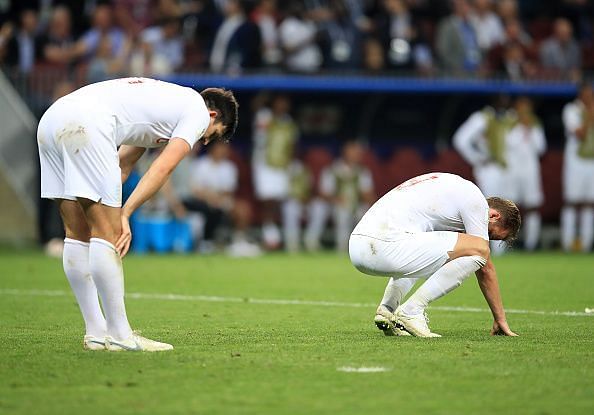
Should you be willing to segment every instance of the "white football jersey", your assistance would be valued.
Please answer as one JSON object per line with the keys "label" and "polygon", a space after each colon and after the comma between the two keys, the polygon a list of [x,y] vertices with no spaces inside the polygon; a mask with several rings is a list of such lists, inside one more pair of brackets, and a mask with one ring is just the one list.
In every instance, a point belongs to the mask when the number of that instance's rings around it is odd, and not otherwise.
{"label": "white football jersey", "polygon": [[403,232],[416,232],[449,231],[462,232],[489,240],[488,231],[488,216],[489,208],[486,199],[475,184],[456,175],[444,173],[430,173],[410,179],[398,186],[386,194],[371,207],[354,229],[353,234],[365,235],[388,241],[392,240],[399,234]]}
{"label": "white football jersey", "polygon": [[193,89],[165,82],[147,78],[124,78],[95,83],[81,88],[61,99],[73,100],[98,111],[107,111],[114,117],[116,124],[115,138],[117,147],[123,144],[148,148],[164,146],[173,137],[184,139],[192,147],[204,134],[210,122],[209,112],[201,95]]}

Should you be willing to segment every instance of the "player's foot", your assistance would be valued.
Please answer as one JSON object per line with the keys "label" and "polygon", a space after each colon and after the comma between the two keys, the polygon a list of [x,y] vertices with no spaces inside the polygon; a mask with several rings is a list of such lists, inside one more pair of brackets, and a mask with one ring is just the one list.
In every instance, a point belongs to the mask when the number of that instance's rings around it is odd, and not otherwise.
{"label": "player's foot", "polygon": [[401,308],[398,308],[394,314],[396,319],[395,323],[395,327],[406,331],[412,335],[418,337],[442,337],[438,334],[431,331],[428,325],[428,319],[426,313],[421,313],[414,315],[409,315],[404,313]]}
{"label": "player's foot", "polygon": [[378,306],[374,320],[376,326],[380,330],[387,336],[411,336],[408,332],[395,327],[396,320],[394,314],[384,305]]}
{"label": "player's foot", "polygon": [[173,345],[152,340],[151,340],[134,333],[132,336],[125,340],[115,340],[110,336],[106,336],[105,341],[105,346],[108,351],[144,351],[151,352],[173,350]]}
{"label": "player's foot", "polygon": [[105,338],[103,337],[98,337],[90,335],[85,335],[83,339],[83,348],[86,350],[94,350],[92,351],[100,350],[104,350],[106,349],[105,342]]}

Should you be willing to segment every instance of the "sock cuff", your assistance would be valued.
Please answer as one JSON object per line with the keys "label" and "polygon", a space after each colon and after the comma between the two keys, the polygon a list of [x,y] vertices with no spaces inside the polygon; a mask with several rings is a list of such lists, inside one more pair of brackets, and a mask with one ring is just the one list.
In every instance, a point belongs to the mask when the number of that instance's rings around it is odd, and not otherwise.
{"label": "sock cuff", "polygon": [[[467,257],[471,260],[478,266],[478,269],[483,268],[487,263],[487,259],[477,255]],[[460,257],[463,258],[465,257]]]}
{"label": "sock cuff", "polygon": [[81,241],[74,239],[66,237],[64,240],[64,243],[66,244],[81,245],[79,246],[89,247],[90,243],[88,242]]}
{"label": "sock cuff", "polygon": [[99,238],[90,238],[90,243],[93,243],[103,245],[115,251],[116,249],[114,245],[107,241],[103,239]]}

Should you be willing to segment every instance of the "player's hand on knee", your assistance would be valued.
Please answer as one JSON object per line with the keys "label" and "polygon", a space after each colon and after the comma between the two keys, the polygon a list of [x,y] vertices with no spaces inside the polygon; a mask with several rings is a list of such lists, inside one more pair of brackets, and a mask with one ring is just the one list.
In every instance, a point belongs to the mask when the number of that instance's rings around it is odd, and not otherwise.
{"label": "player's hand on knee", "polygon": [[116,243],[116,249],[120,256],[120,257],[124,257],[127,253],[129,249],[132,237],[130,228],[129,219],[127,216],[122,215],[121,218],[122,232]]}
{"label": "player's hand on knee", "polygon": [[508,336],[515,337],[519,336],[519,335],[513,332],[505,321],[501,322],[494,321],[492,329],[490,334],[493,335]]}

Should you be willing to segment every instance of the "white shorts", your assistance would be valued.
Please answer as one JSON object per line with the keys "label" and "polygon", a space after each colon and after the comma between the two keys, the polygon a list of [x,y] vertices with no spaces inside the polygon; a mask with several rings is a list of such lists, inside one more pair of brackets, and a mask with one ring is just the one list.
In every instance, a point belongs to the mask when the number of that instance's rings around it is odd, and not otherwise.
{"label": "white shorts", "polygon": [[289,194],[290,186],[289,173],[288,169],[279,169],[270,167],[264,164],[255,162],[253,165],[253,177],[256,196],[259,200],[283,200],[287,198]]}
{"label": "white shorts", "polygon": [[581,203],[583,202],[594,203],[594,159],[584,159],[572,154],[565,153],[563,172],[563,192],[565,201],[572,203]]}
{"label": "white shorts", "polygon": [[121,174],[115,136],[116,125],[115,118],[105,110],[95,104],[92,108],[73,99],[60,99],[50,107],[40,120],[37,133],[41,170],[41,198],[76,200],[77,197],[89,199],[113,207],[121,207]]}
{"label": "white shorts", "polygon": [[441,231],[412,233],[404,232],[392,240],[388,241],[358,234],[352,234],[349,241],[349,253],[351,261],[358,270],[368,275],[387,276],[398,278],[428,278],[446,263],[449,258],[448,252],[453,251],[459,235],[455,232]]}

